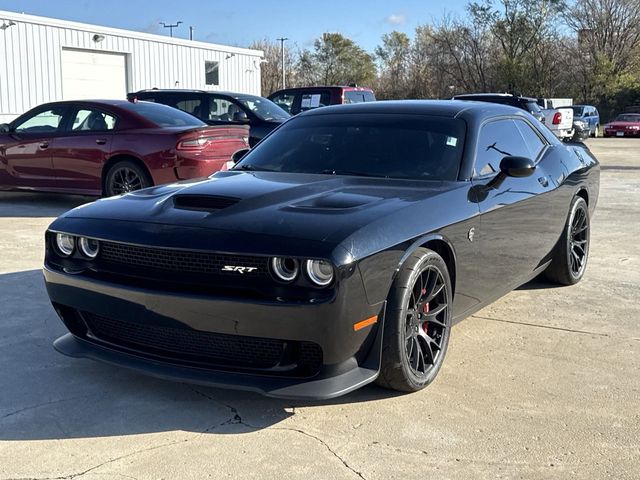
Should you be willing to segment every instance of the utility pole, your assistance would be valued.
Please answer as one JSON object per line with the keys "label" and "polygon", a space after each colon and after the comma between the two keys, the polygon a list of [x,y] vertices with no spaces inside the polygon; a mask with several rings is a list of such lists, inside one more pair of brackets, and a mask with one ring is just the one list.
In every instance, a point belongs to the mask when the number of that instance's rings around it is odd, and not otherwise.
{"label": "utility pole", "polygon": [[170,32],[170,36],[173,37],[173,28],[177,28],[177,27],[184,22],[181,21],[179,21],[174,24],[167,24],[164,22],[158,22],[165,28],[169,28]]}
{"label": "utility pole", "polygon": [[282,73],[282,89],[286,88],[286,79],[285,81],[286,76],[285,57],[284,42],[288,40],[288,38],[284,37],[276,39],[281,42],[281,51]]}
{"label": "utility pole", "polygon": [[195,29],[193,26],[189,26],[189,40],[193,40],[193,33]]}

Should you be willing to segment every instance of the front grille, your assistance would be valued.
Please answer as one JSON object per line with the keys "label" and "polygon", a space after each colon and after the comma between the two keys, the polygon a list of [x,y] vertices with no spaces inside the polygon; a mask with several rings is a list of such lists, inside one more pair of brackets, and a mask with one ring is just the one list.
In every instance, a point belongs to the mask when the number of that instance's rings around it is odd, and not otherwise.
{"label": "front grille", "polygon": [[[268,275],[268,261],[267,257],[244,256],[159,248],[138,246],[113,242],[102,241],[100,245],[100,261],[112,264],[122,264],[148,268],[155,270],[188,273],[222,275],[226,273],[222,270],[224,266],[247,267],[254,267],[255,270],[242,272],[243,277],[263,277]],[[227,272],[232,275],[237,276],[238,272]]]}
{"label": "front grille", "polygon": [[[322,363],[322,351],[319,345],[311,342],[297,342],[266,338],[232,335],[194,330],[186,327],[178,327],[128,322],[86,312],[80,313],[88,327],[90,337],[117,346],[179,362],[203,364],[210,366],[256,369],[270,369],[285,363],[290,367],[289,371],[302,376],[311,376],[318,372]],[[286,367],[282,373],[286,373]]]}

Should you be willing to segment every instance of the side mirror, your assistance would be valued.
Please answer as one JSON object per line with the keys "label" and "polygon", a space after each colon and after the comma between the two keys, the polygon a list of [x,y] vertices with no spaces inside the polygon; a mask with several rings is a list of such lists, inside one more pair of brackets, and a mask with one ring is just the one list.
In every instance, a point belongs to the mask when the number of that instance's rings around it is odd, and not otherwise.
{"label": "side mirror", "polygon": [[8,133],[10,132],[10,128],[9,124],[3,123],[4,124],[0,124],[0,133]]}
{"label": "side mirror", "polygon": [[233,163],[233,164],[237,164],[250,150],[249,148],[244,148],[246,149],[242,149],[238,150],[232,154],[231,159]]}
{"label": "side mirror", "polygon": [[503,175],[510,177],[527,177],[531,175],[536,168],[534,162],[530,158],[517,156],[505,156],[500,163],[500,170]]}
{"label": "side mirror", "polygon": [[238,111],[233,114],[233,121],[236,122],[240,122],[244,123],[248,122],[248,118],[247,114],[243,111]]}

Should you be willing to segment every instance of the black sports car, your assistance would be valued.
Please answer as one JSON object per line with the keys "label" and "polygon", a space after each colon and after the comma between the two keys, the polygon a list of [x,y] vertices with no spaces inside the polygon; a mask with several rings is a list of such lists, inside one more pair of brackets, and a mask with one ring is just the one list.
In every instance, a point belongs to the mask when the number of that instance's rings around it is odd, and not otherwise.
{"label": "black sports car", "polygon": [[230,170],[205,179],[151,188],[81,206],[58,218],[47,231],[44,273],[51,302],[70,332],[53,343],[65,355],[97,359],[161,377],[216,386],[251,390],[278,397],[325,398],[339,396],[375,380],[384,386],[403,391],[417,391],[433,381],[445,357],[452,325],[541,273],[559,284],[574,284],[583,277],[588,259],[590,219],[599,195],[599,164],[585,146],[563,144],[526,112],[509,106],[453,101],[378,102],[313,110],[286,121]]}

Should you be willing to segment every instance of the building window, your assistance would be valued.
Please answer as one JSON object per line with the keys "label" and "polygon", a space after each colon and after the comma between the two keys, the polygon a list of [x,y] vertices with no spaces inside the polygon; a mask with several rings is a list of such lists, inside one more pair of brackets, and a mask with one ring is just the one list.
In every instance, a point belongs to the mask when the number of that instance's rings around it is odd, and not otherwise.
{"label": "building window", "polygon": [[211,85],[215,86],[219,85],[219,62],[215,61],[205,61],[205,67],[206,85]]}

